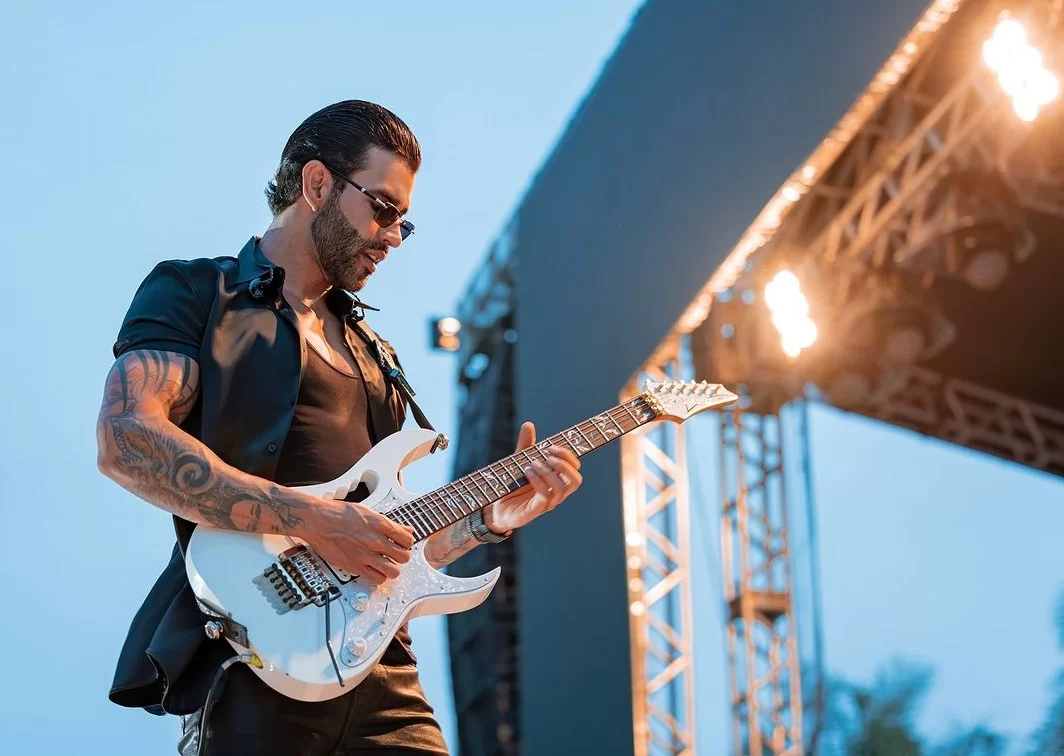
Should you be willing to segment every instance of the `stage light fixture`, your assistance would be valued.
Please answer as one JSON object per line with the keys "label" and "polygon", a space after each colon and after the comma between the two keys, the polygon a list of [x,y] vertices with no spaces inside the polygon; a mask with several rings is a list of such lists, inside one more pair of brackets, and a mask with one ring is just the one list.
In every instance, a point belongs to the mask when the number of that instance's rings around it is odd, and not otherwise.
{"label": "stage light fixture", "polygon": [[956,278],[979,291],[993,291],[1002,285],[1013,267],[1026,261],[1035,251],[1037,240],[1028,226],[1016,192],[998,169],[976,167],[951,171],[928,196],[926,217],[911,229],[909,244],[898,249],[893,256],[893,262],[900,268]]}
{"label": "stage light fixture", "polygon": [[461,322],[453,316],[444,316],[446,317],[435,318],[430,321],[430,344],[433,349],[455,352],[460,348],[460,340]]}
{"label": "stage light fixture", "polygon": [[864,279],[854,290],[845,306],[833,314],[832,321],[847,352],[885,360],[887,364],[907,366],[929,359],[947,347],[955,339],[956,329],[945,317],[937,300],[921,286],[921,273],[897,271],[881,271]]}
{"label": "stage light fixture", "polygon": [[1011,260],[1017,247],[1018,232],[1014,232],[1002,223],[984,222],[960,229],[946,237],[945,248],[947,267],[973,288],[982,291],[993,291],[1003,283],[1011,268]]}
{"label": "stage light fixture", "polygon": [[1035,120],[1041,108],[1051,103],[1059,94],[1060,85],[1056,76],[1044,67],[1042,52],[1029,43],[1027,31],[1021,22],[1014,18],[1006,17],[1000,20],[991,36],[983,44],[983,58],[990,69],[994,71],[1003,90],[1010,99],[1017,116],[1027,123]]}
{"label": "stage light fixture", "polygon": [[782,270],[777,272],[764,288],[765,303],[771,314],[771,321],[781,336],[781,347],[788,357],[795,358],[805,349],[809,348],[817,339],[817,328],[814,322],[810,319],[808,303],[796,275],[789,270]]}

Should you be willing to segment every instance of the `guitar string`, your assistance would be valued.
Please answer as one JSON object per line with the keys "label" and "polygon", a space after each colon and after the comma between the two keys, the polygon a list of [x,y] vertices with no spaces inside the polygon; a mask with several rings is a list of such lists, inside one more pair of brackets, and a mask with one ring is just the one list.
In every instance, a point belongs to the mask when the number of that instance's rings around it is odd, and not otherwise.
{"label": "guitar string", "polygon": [[[535,445],[519,451],[480,469],[472,472],[446,485],[403,504],[388,513],[389,516],[400,515],[404,517],[404,524],[410,524],[410,519],[421,513],[423,519],[435,519],[427,516],[432,514],[431,510],[426,511],[425,507],[426,503],[435,505],[436,513],[446,520],[450,520],[448,509],[442,509],[431,500],[434,495],[444,501],[442,494],[452,494],[445,489],[461,487],[465,489],[464,495],[460,490],[456,490],[459,499],[469,507],[466,497],[470,497],[480,505],[472,507],[469,512],[464,512],[461,507],[456,507],[463,517],[468,516],[478,509],[491,503],[494,499],[484,504],[480,504],[480,499],[470,485],[471,480],[475,485],[475,476],[484,470],[499,467],[516,483],[524,479],[523,475],[515,476],[506,465],[510,462],[516,469],[521,470],[522,466],[516,458],[521,453],[531,462],[531,452],[537,452],[545,459],[543,447],[548,447],[558,442],[567,444],[578,456],[582,455],[564,435],[579,428],[574,426],[539,442]],[[609,416],[614,423],[620,425],[611,414],[620,411],[630,411],[634,407],[638,407],[643,397],[638,397],[604,412],[599,416]],[[625,433],[654,418],[636,418],[633,412],[632,417],[637,423],[632,429],[623,431]],[[593,425],[593,419],[584,421],[578,425]],[[446,527],[460,521],[460,517],[442,526]],[[508,489],[500,498],[504,497],[513,491]],[[593,446],[586,453],[598,448]],[[608,438],[601,446],[613,439]],[[480,487],[480,492],[484,494],[484,489]],[[497,493],[493,488],[493,495]]]}
{"label": "guitar string", "polygon": [[[457,479],[446,485],[406,502],[384,514],[394,520],[396,515],[401,515],[403,525],[412,522],[416,535],[420,525],[414,517],[419,513],[430,526],[425,534],[415,539],[415,543],[424,540],[433,534],[458,522],[462,519],[521,488],[527,481],[524,475],[514,476],[505,465],[511,461],[518,470],[523,470],[515,458],[521,453],[531,462],[530,451],[536,451],[546,460],[544,449],[559,443],[566,443],[578,457],[602,447],[638,428],[658,419],[658,413],[651,408],[644,395],[640,395],[543,440]],[[507,485],[507,493],[482,504],[474,494],[473,499],[479,504],[460,517],[441,526],[431,523],[433,518],[425,516],[423,500],[431,503],[431,496],[443,497],[440,492],[461,482],[468,493],[473,494],[465,480],[501,465],[503,471],[516,483],[525,481],[511,490]],[[616,436],[609,437],[601,427],[595,425],[595,421],[606,416],[621,430]],[[580,452],[572,442],[564,437],[574,431],[579,433],[590,446],[586,451]],[[583,426],[602,435],[604,440],[596,446],[582,430]],[[635,424],[627,430],[613,414],[618,412],[625,423],[630,418]],[[437,514],[448,520],[450,515],[446,509],[437,509]],[[634,409],[649,410],[649,413],[635,414]],[[493,485],[491,495],[496,495]]]}
{"label": "guitar string", "polygon": [[[651,409],[643,396],[638,396],[537,443],[477,470],[467,474],[448,484],[403,504],[386,514],[393,519],[401,515],[403,524],[412,524],[416,532],[424,529],[416,518],[420,515],[420,519],[430,526],[426,534],[415,539],[419,541],[502,498],[521,487],[509,489],[502,495],[483,503],[475,490],[469,486],[471,481],[477,487],[482,495],[489,496],[476,480],[478,474],[483,477],[483,471],[488,470],[495,474],[494,468],[501,467],[503,472],[516,483],[524,479],[524,475],[516,476],[506,467],[509,461],[518,471],[523,469],[516,458],[520,453],[532,462],[531,452],[537,452],[545,460],[544,448],[560,443],[566,445],[579,456],[589,453],[657,418],[657,413]],[[448,511],[431,500],[436,495],[443,503],[443,494],[451,494],[448,488],[456,489],[459,500],[469,506],[466,497],[470,497],[478,504],[465,513],[460,506],[456,508],[463,516],[452,520],[454,508]],[[616,425],[622,428],[622,432],[610,437],[594,423],[599,417],[607,417]],[[590,447],[582,452],[566,436],[574,432],[580,434]],[[583,429],[585,425],[591,431],[603,436],[605,440],[595,446]],[[623,420],[635,420],[635,425],[627,430],[612,416],[618,412]],[[648,410],[652,414],[637,416],[632,410]],[[431,521],[440,517],[446,522],[442,526]],[[493,486],[489,483],[493,495],[497,494]],[[464,494],[458,489],[459,483],[465,490]],[[450,496],[452,503],[455,496]]]}

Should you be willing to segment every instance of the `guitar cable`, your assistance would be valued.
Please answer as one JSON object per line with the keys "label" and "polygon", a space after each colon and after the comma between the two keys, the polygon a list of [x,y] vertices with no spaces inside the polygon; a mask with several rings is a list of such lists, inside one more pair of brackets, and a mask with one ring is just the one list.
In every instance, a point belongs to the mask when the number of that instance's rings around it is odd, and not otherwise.
{"label": "guitar cable", "polygon": [[207,728],[207,723],[210,712],[216,702],[214,698],[222,681],[228,672],[229,668],[237,663],[245,663],[259,668],[263,667],[261,659],[256,654],[237,654],[225,660],[215,674],[211,684],[203,707],[200,712],[200,718],[198,735],[197,756],[203,756],[209,736]]}
{"label": "guitar cable", "polygon": [[325,591],[324,599],[325,623],[325,642],[335,672],[340,686],[345,688],[345,684],[337,662],[336,656],[331,641],[331,602],[340,595],[333,596],[329,591]]}
{"label": "guitar cable", "polygon": [[[256,654],[237,654],[225,660],[216,672],[208,691],[204,705],[200,712],[200,719],[198,731],[197,756],[203,756],[209,736],[207,728],[207,723],[210,712],[216,702],[214,698],[230,667],[237,663],[244,663],[261,669],[263,665],[261,660]],[[331,603],[336,597],[326,592],[324,605],[325,615],[325,642],[331,658],[340,686],[344,688],[344,683],[331,642]]]}

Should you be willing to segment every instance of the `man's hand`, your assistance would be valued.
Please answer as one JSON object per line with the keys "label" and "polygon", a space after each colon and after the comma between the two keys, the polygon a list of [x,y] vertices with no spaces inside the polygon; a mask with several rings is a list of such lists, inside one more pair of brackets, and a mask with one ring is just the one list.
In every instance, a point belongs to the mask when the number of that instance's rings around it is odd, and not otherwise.
{"label": "man's hand", "polygon": [[324,500],[319,499],[306,518],[308,524],[297,535],[309,543],[316,553],[333,567],[346,571],[375,586],[399,575],[399,565],[409,561],[414,540],[413,529],[395,522],[388,517],[358,503]]}
{"label": "man's hand", "polygon": [[[579,458],[568,448],[555,446],[548,449],[546,462],[536,461],[523,472],[530,484],[485,508],[485,524],[493,531],[501,534],[525,525],[546,512],[551,511],[578,489],[582,482]],[[518,451],[533,446],[536,442],[535,427],[530,421],[521,426],[516,449]]]}

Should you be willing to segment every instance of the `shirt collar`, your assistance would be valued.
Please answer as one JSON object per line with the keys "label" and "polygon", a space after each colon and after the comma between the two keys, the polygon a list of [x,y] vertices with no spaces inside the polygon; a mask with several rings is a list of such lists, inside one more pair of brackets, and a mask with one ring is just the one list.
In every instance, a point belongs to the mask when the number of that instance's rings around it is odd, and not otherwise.
{"label": "shirt collar", "polygon": [[[247,286],[247,292],[256,298],[263,298],[263,291],[274,287],[278,293],[284,280],[285,271],[283,267],[273,264],[265,255],[260,246],[261,237],[252,236],[237,255],[238,268],[236,285]],[[333,287],[326,293],[326,303],[330,310],[343,321],[353,317],[357,320],[364,320],[366,310],[380,310],[361,301],[355,293],[341,288]]]}

